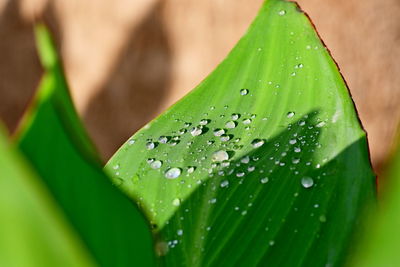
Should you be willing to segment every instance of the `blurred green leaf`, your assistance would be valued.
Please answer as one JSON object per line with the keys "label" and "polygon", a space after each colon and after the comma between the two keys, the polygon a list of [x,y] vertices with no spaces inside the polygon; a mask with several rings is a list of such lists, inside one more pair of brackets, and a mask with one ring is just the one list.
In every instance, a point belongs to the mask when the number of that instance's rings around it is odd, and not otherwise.
{"label": "blurred green leaf", "polygon": [[45,187],[20,155],[16,152],[14,147],[8,141],[3,134],[3,127],[0,127],[0,266],[22,266],[26,267],[31,266],[94,266],[92,260],[85,247],[73,229],[65,220],[64,216]]}
{"label": "blurred green leaf", "polygon": [[282,266],[336,266],[342,263],[347,253],[352,232],[359,223],[359,214],[365,203],[375,198],[374,178],[369,161],[365,134],[361,127],[347,88],[334,61],[316,33],[310,21],[295,3],[279,0],[267,0],[256,19],[246,34],[216,70],[188,95],[129,139],[112,158],[106,168],[120,188],[143,207],[152,222],[159,237],[157,245],[161,264],[173,266],[253,266],[257,265]]}
{"label": "blurred green leaf", "polygon": [[36,32],[38,47],[45,73],[36,96],[30,110],[26,115],[17,135],[18,146],[22,150],[41,176],[54,196],[98,263],[103,266],[151,266],[154,262],[154,256],[151,233],[149,226],[135,204],[120,192],[110,181],[103,172],[95,151],[77,115],[72,103],[59,59],[49,34],[44,25],[37,25]]}
{"label": "blurred green leaf", "polygon": [[351,258],[348,265],[352,266],[379,267],[383,266],[388,267],[395,267],[399,265],[400,259],[399,251],[400,243],[400,232],[399,228],[400,224],[400,147],[399,145],[400,135],[398,135],[396,148],[384,173],[379,179],[379,205],[368,210],[368,214],[364,226],[360,231],[361,236],[358,241],[357,246],[357,252],[355,256]]}

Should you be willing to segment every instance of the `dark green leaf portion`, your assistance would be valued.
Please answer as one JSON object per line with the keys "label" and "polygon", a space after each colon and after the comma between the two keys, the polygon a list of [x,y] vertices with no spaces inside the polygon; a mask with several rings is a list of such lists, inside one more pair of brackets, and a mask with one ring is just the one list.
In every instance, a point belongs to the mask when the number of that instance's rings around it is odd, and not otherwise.
{"label": "dark green leaf portion", "polygon": [[[366,147],[365,139],[361,139],[351,145],[334,158],[320,167],[313,160],[313,154],[320,132],[318,128],[309,126],[317,124],[314,120],[318,114],[316,113],[303,120],[308,127],[300,127],[298,121],[291,127],[261,147],[253,150],[240,160],[231,162],[230,167],[223,169],[224,175],[210,178],[182,203],[179,209],[163,228],[160,235],[170,247],[168,254],[162,258],[163,263],[168,266],[340,266],[346,254],[350,237],[355,226],[360,225],[357,215],[366,199],[372,199],[370,184],[365,183],[365,170],[359,168],[355,169],[354,165],[367,167],[368,163],[362,155],[367,152],[359,148]],[[287,150],[287,146],[281,144],[283,140],[290,142],[294,136],[299,136],[302,143],[302,150],[297,153]],[[338,174],[349,179],[337,179]],[[245,177],[237,177],[241,173],[246,173]],[[308,168],[300,167],[310,163]]]}
{"label": "dark green leaf portion", "polygon": [[23,124],[18,136],[18,145],[35,167],[62,208],[98,262],[103,266],[150,266],[154,261],[151,233],[148,224],[136,206],[117,189],[103,173],[94,149],[74,109],[57,55],[50,38],[49,34],[43,26],[39,24],[37,31],[38,46],[43,64],[46,71],[33,105]]}
{"label": "dark green leaf portion", "polygon": [[359,213],[366,201],[374,199],[374,178],[369,161],[365,134],[361,127],[348,91],[335,63],[319,38],[309,20],[294,3],[280,0],[267,0],[247,33],[215,71],[188,95],[129,139],[107,164],[107,170],[127,194],[142,205],[160,237],[157,246],[160,254],[166,254],[160,261],[166,265],[207,266],[266,266],[334,266],[340,264],[348,247],[348,241],[356,224]]}
{"label": "dark green leaf portion", "polygon": [[0,266],[6,266],[10,267],[17,266],[31,267],[48,266],[93,266],[92,260],[86,249],[64,217],[58,206],[54,205],[54,201],[41,182],[27,165],[22,158],[6,140],[0,126],[0,251]]}

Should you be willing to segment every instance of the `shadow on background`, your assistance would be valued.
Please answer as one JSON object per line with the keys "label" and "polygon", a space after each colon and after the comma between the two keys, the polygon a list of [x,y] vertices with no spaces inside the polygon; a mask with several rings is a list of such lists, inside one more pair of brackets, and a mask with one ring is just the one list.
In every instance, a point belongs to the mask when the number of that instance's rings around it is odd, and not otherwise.
{"label": "shadow on background", "polygon": [[11,132],[15,129],[25,109],[33,95],[36,87],[39,82],[42,70],[37,56],[32,25],[21,17],[20,10],[20,0],[9,0],[0,16],[0,56],[1,60],[0,69],[0,116]]}
{"label": "shadow on background", "polygon": [[[34,34],[33,23],[22,18],[20,11],[20,0],[9,0],[0,17],[0,56],[2,64],[0,64],[0,119],[4,121],[11,132],[14,131],[23,115],[39,84],[42,73],[43,72],[40,64],[36,49]],[[59,30],[58,21],[54,11],[53,1],[46,8],[42,18],[50,28],[57,45],[61,44],[61,35]]]}
{"label": "shadow on background", "polygon": [[92,98],[84,114],[84,120],[92,136],[96,141],[104,158],[108,158],[135,132],[155,116],[168,88],[170,80],[171,51],[163,22],[163,1],[159,1],[150,11],[144,19],[131,34],[131,38],[119,58],[117,65],[112,73],[110,73],[108,82],[103,86],[99,93]]}

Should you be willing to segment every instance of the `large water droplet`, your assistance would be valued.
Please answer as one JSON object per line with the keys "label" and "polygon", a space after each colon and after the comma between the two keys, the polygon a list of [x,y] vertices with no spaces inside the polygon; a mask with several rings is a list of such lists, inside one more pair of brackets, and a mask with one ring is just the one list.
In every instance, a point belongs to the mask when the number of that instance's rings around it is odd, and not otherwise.
{"label": "large water droplet", "polygon": [[172,168],[168,170],[165,173],[165,177],[168,179],[174,179],[180,176],[181,173],[181,169],[179,168]]}
{"label": "large water droplet", "polygon": [[225,161],[229,159],[229,155],[226,151],[222,150],[220,150],[215,152],[214,152],[212,156],[212,160],[218,162],[220,162]]}
{"label": "large water droplet", "polygon": [[249,92],[249,90],[247,89],[241,89],[240,92],[241,95],[247,95]]}
{"label": "large water droplet", "polygon": [[313,186],[314,184],[314,182],[312,178],[310,177],[304,177],[301,179],[301,183],[304,188],[309,188]]}

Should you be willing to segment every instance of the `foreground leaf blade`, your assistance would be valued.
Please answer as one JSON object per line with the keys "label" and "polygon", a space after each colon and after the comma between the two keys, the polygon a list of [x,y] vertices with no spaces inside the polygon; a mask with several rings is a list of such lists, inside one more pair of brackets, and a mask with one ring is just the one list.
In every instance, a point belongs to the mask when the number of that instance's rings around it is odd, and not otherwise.
{"label": "foreground leaf blade", "polygon": [[35,167],[74,226],[99,264],[103,266],[128,266],[134,264],[151,266],[154,262],[152,239],[149,226],[135,204],[120,192],[103,173],[98,159],[95,155],[95,151],[73,107],[56,51],[53,46],[48,31],[40,24],[37,28],[37,39],[42,61],[46,71],[40,86],[37,96],[18,133],[18,145]]}
{"label": "foreground leaf blade", "polygon": [[350,258],[348,266],[364,266],[368,267],[391,266],[397,266],[400,260],[399,250],[400,244],[400,233],[399,229],[400,221],[400,148],[399,144],[400,136],[397,134],[397,146],[390,160],[386,170],[379,180],[380,193],[379,204],[375,207],[368,210],[368,217],[365,221],[364,227],[360,231],[361,236],[358,241],[357,252],[355,256]]}
{"label": "foreground leaf blade", "polygon": [[309,20],[294,3],[277,0],[267,0],[247,33],[218,68],[192,92],[129,139],[107,164],[107,170],[118,181],[122,180],[121,189],[143,206],[160,237],[159,247],[163,247],[161,262],[166,265],[207,266],[254,266],[258,264],[276,266],[336,266],[343,262],[354,227],[359,223],[358,216],[365,203],[374,199],[374,179],[369,160],[365,134],[361,127],[345,84],[335,63],[315,32]]}
{"label": "foreground leaf blade", "polygon": [[22,158],[8,142],[3,134],[3,128],[0,127],[0,222],[0,266],[94,266],[91,258],[85,247],[69,224],[65,220],[63,215],[44,186]]}

